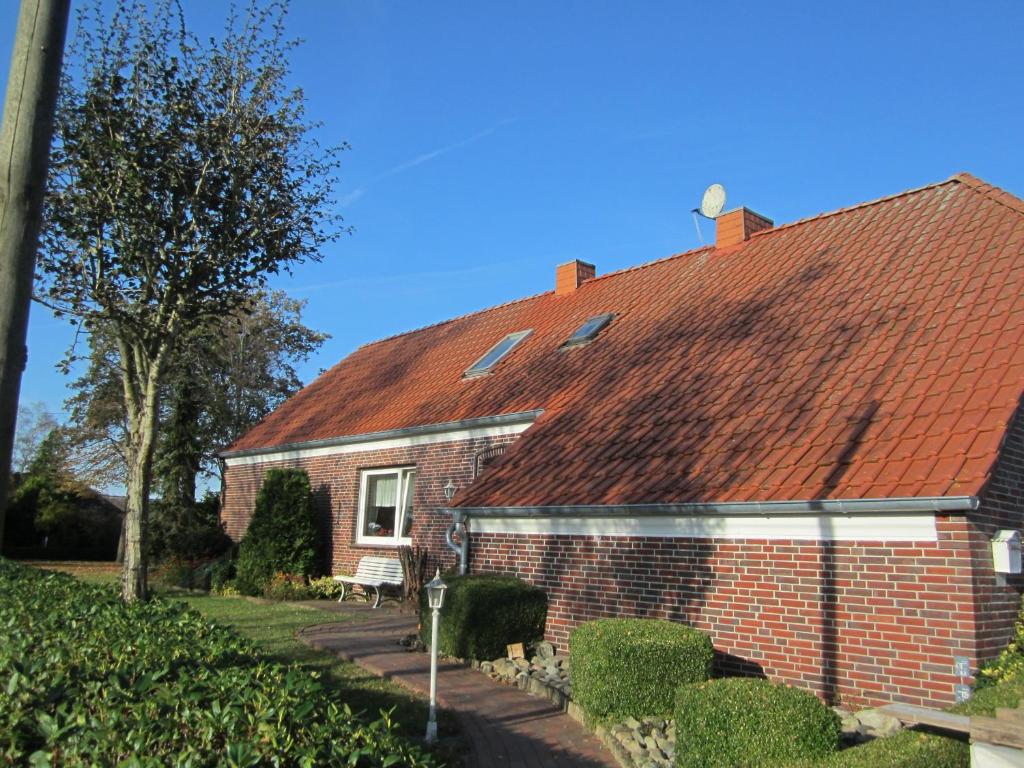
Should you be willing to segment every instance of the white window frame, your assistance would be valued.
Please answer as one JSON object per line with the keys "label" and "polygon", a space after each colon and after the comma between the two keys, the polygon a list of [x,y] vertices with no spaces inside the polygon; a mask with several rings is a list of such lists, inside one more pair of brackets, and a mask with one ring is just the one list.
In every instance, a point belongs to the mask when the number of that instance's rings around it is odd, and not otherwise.
{"label": "white window frame", "polygon": [[[401,466],[362,470],[360,474],[358,501],[356,536],[356,544],[363,546],[394,547],[412,544],[412,537],[401,537],[400,533],[404,525],[404,518],[411,477],[415,478],[417,471],[416,466]],[[391,537],[363,535],[366,519],[366,503],[370,477],[398,475],[398,488],[396,494],[395,532]]]}

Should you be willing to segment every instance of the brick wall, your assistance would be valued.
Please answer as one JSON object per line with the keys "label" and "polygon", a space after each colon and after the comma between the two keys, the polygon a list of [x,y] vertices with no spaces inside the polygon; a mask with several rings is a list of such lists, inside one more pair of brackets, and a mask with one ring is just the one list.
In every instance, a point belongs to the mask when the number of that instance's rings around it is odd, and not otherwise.
{"label": "brick wall", "polygon": [[993,570],[991,538],[998,529],[1024,529],[1024,414],[1019,406],[1017,413],[1010,423],[1003,440],[999,458],[982,493],[979,513],[973,517],[972,544],[974,555],[975,590],[979,620],[978,635],[979,653],[982,658],[991,658],[1005,647],[1013,631],[1014,622],[1021,607],[1021,595],[1024,591],[1024,576],[996,574]]}
{"label": "brick wall", "polygon": [[582,621],[608,616],[656,617],[685,622],[710,633],[718,651],[720,672],[759,673],[816,691],[827,700],[853,706],[895,701],[943,706],[953,701],[955,684],[969,681],[952,676],[953,656],[962,655],[977,661],[971,568],[973,526],[963,517],[938,517],[939,542],[898,543],[790,541],[472,534],[471,570],[517,574],[547,590],[549,597],[548,639],[565,649],[570,631]]}
{"label": "brick wall", "polygon": [[332,573],[353,572],[361,556],[389,554],[394,548],[375,546],[359,546],[355,544],[360,470],[405,465],[416,465],[417,473],[413,504],[414,523],[412,535],[414,545],[428,547],[431,566],[449,567],[455,563],[455,554],[445,545],[444,534],[450,522],[450,516],[433,511],[447,505],[442,488],[449,478],[462,490],[473,480],[477,455],[496,446],[509,444],[516,439],[516,434],[418,446],[226,467],[222,516],[228,535],[237,541],[241,539],[250,521],[257,493],[267,470],[275,468],[299,468],[308,473],[316,502],[324,545],[324,568]]}

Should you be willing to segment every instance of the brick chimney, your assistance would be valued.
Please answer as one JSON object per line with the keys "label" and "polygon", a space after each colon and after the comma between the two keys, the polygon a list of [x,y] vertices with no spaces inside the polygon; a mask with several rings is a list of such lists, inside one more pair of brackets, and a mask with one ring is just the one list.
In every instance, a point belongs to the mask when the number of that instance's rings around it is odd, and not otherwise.
{"label": "brick chimney", "polygon": [[558,265],[556,269],[556,282],[555,291],[556,295],[562,295],[574,293],[584,281],[594,278],[596,274],[595,265],[578,260],[573,261]]}
{"label": "brick chimney", "polygon": [[745,207],[742,207],[719,215],[716,220],[716,247],[725,247],[737,245],[749,239],[752,234],[758,231],[771,228],[775,225],[773,221]]}

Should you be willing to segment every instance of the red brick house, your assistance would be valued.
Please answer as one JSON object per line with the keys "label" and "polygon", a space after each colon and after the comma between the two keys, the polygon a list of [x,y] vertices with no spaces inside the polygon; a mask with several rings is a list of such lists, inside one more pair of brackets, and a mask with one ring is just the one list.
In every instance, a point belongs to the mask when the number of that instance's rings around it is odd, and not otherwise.
{"label": "red brick house", "polygon": [[[1024,584],[1020,575],[995,572],[991,539],[1001,530],[1020,531],[1024,518],[1024,202],[968,175],[780,227],[744,208],[719,217],[717,244],[600,277],[582,261],[558,266],[555,290],[364,346],[310,384],[227,450],[224,519],[232,537],[244,532],[262,476],[271,466],[307,469],[320,503],[331,570],[351,570],[360,557],[413,541],[447,567],[459,559],[444,537],[457,520],[470,571],[515,573],[546,588],[550,599],[548,637],[561,647],[579,622],[607,615],[652,616],[687,622],[712,634],[724,670],[762,672],[852,705],[888,700],[945,705],[970,678],[955,663],[975,668],[1006,643]],[[458,489],[450,505],[442,491],[448,480]]]}

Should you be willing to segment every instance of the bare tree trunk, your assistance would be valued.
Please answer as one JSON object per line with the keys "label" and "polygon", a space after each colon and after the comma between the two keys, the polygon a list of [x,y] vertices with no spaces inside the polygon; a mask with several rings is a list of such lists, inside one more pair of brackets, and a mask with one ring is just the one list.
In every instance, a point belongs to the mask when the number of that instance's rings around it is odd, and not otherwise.
{"label": "bare tree trunk", "polygon": [[125,545],[122,572],[122,599],[127,602],[148,599],[148,578],[146,558],[146,536],[148,524],[148,504],[150,461],[147,462],[140,456],[134,456],[130,465],[128,478],[125,519]]}
{"label": "bare tree trunk", "polygon": [[399,557],[403,571],[403,600],[417,606],[423,585],[426,581],[428,550],[423,547],[400,546],[399,551]]}
{"label": "bare tree trunk", "polygon": [[26,335],[49,154],[70,0],[22,0],[15,37],[0,136],[0,542],[2,546],[6,501],[21,379],[27,358]]}
{"label": "bare tree trunk", "polygon": [[[144,351],[137,347],[131,351],[131,358],[139,364],[122,365],[125,390],[131,393],[127,403],[130,423],[128,474],[126,485],[125,532],[125,545],[122,572],[122,599],[126,602],[143,601],[148,598],[148,587],[146,553],[147,545],[149,498],[152,480],[152,466],[158,426],[159,400],[159,385],[169,346],[165,345],[152,361],[146,360]],[[129,345],[122,345],[122,356]]]}
{"label": "bare tree trunk", "polygon": [[125,555],[125,546],[126,526],[127,516],[125,511],[122,511],[122,518],[118,543],[116,552],[115,561],[120,564],[123,564]]}

